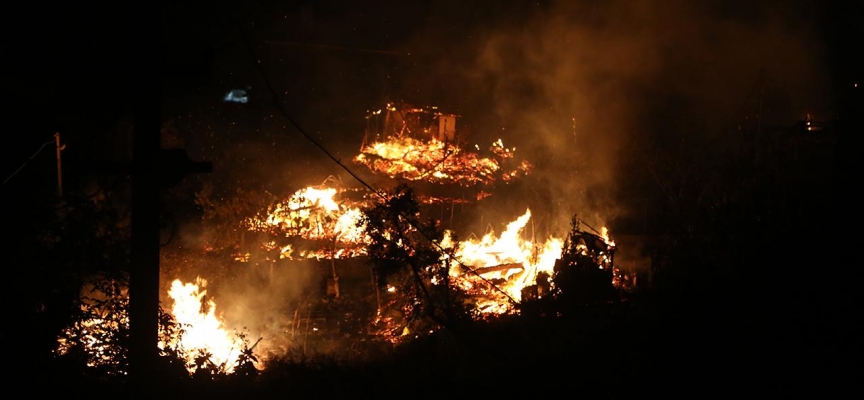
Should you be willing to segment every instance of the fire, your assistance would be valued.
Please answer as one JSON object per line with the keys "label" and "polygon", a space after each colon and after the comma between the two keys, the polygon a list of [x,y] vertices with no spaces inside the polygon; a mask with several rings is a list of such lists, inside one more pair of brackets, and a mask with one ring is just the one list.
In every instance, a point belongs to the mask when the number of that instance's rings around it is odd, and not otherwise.
{"label": "fire", "polygon": [[128,315],[122,315],[118,319],[106,314],[105,318],[91,318],[75,324],[73,328],[65,329],[58,341],[57,355],[65,355],[72,349],[74,341],[80,341],[87,353],[87,367],[94,367],[108,365],[115,365],[122,352],[116,344],[106,339],[111,336],[122,327],[128,327]]}
{"label": "fire", "polygon": [[244,345],[241,339],[228,333],[225,329],[222,322],[216,315],[216,303],[211,299],[207,299],[206,280],[199,277],[195,283],[183,283],[180,279],[173,280],[169,293],[174,302],[172,309],[172,313],[179,324],[185,328],[180,340],[180,346],[185,352],[190,372],[194,372],[197,357],[201,354],[208,354],[212,363],[223,368],[228,373],[232,372],[239,358]]}
{"label": "fire", "polygon": [[[487,283],[479,282],[478,275],[495,284],[497,288],[504,292],[513,300],[520,301],[523,288],[536,283],[536,276],[541,272],[552,274],[556,259],[560,256],[563,246],[563,240],[556,238],[548,238],[542,245],[522,238],[522,232],[531,216],[531,212],[528,208],[524,214],[508,224],[506,230],[496,237],[494,232],[488,233],[478,240],[467,240],[459,243],[456,256],[463,266],[469,267],[470,271],[451,270],[451,276],[455,277],[459,285],[470,292],[485,298],[477,304],[481,312],[502,313],[512,311],[512,305],[510,301]],[[443,245],[452,246],[448,235]]]}
{"label": "fire", "polygon": [[[216,314],[216,306],[213,300],[206,297],[206,280],[198,278],[195,283],[184,283],[178,279],[173,281],[168,294],[174,302],[171,312],[180,331],[161,325],[158,346],[160,350],[173,349],[184,358],[189,372],[194,372],[199,367],[202,355],[206,357],[209,364],[217,367],[225,373],[231,373],[239,360],[245,344],[241,338],[229,334]],[[81,310],[83,317],[68,328],[63,330],[58,338],[57,355],[65,355],[78,345],[86,357],[86,364],[91,367],[107,366],[117,369],[119,373],[126,374],[122,362],[127,352],[118,344],[124,332],[128,334],[129,326],[128,306],[129,300],[127,288],[116,281],[108,284],[88,285],[83,292]]]}
{"label": "fire", "polygon": [[372,171],[393,178],[399,178],[411,181],[422,181],[441,184],[455,184],[466,187],[479,184],[490,184],[499,179],[506,181],[528,173],[532,167],[527,161],[523,161],[513,168],[504,168],[504,160],[512,158],[515,149],[506,148],[500,139],[492,144],[489,150],[493,155],[489,157],[481,157],[478,153],[465,151],[455,144],[434,139],[422,140],[409,137],[395,137],[385,141],[374,142],[363,147],[360,154],[355,157],[354,161],[367,167]]}
{"label": "fire", "polygon": [[[489,232],[482,237],[463,241],[458,244],[456,256],[458,263],[465,268],[451,268],[451,277],[457,285],[477,298],[477,308],[482,314],[497,314],[514,312],[514,304],[522,300],[523,288],[538,284],[537,275],[553,276],[555,263],[561,255],[564,243],[562,238],[550,237],[542,241],[524,238],[524,229],[532,216],[530,208],[525,213],[508,224],[505,230],[498,235],[494,232]],[[251,225],[263,230],[268,229],[287,239],[290,243],[280,243],[281,239],[271,240],[262,245],[265,250],[279,253],[279,259],[297,260],[302,259],[339,259],[365,256],[368,240],[360,223],[362,214],[361,207],[366,203],[337,198],[344,191],[331,187],[305,187],[297,191],[288,199],[271,208],[265,216]],[[608,229],[604,226],[597,237],[614,249],[614,242],[609,237]],[[450,232],[446,232],[442,247],[448,248],[453,246]],[[599,268],[611,263],[606,254],[601,256]],[[299,243],[291,238],[299,238],[313,243]]]}
{"label": "fire", "polygon": [[121,362],[126,353],[125,349],[119,344],[120,332],[127,331],[129,326],[128,307],[128,288],[118,280],[102,277],[91,277],[93,282],[89,283],[82,288],[81,293],[79,312],[70,326],[60,332],[57,341],[58,345],[54,353],[62,357],[77,348],[85,360],[86,365],[90,367],[107,367],[106,371],[122,374],[126,373]]}
{"label": "fire", "polygon": [[309,186],[298,190],[287,199],[272,206],[261,217],[249,220],[250,231],[264,231],[285,238],[314,242],[312,248],[306,248],[295,242],[290,243],[278,242],[274,240],[269,241],[261,246],[268,251],[277,251],[280,259],[298,259],[313,258],[320,259],[356,257],[365,254],[364,245],[367,240],[361,221],[362,213],[360,208],[364,202],[338,198],[347,191],[325,186],[314,187]]}
{"label": "fire", "polygon": [[607,245],[614,249],[615,245],[615,244],[614,240],[610,239],[609,233],[607,227],[605,227],[605,226],[601,228],[600,237],[605,241]]}
{"label": "fire", "polygon": [[278,203],[270,210],[264,219],[251,221],[253,229],[267,227],[277,228],[289,235],[294,235],[313,240],[338,238],[343,241],[348,242],[359,241],[363,236],[363,228],[359,223],[361,213],[359,209],[338,203],[334,198],[337,193],[337,188],[323,188],[307,187],[297,191],[285,201]]}

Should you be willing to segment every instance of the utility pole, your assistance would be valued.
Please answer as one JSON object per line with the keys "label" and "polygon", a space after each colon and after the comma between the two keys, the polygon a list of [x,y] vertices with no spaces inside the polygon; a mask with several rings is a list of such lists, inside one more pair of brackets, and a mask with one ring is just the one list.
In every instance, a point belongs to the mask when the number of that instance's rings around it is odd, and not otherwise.
{"label": "utility pole", "polygon": [[340,298],[340,294],[339,279],[335,266],[335,261],[337,249],[337,237],[334,236],[333,243],[333,252],[331,256],[332,279],[334,291],[335,298]]}
{"label": "utility pole", "polygon": [[159,82],[149,82],[144,78],[137,87],[134,114],[133,148],[131,168],[121,171],[132,174],[131,235],[131,267],[129,279],[129,326],[130,330],[129,367],[130,378],[135,388],[145,395],[155,388],[158,381],[158,320],[160,269],[159,260],[160,254],[159,223],[161,206],[160,201],[160,190],[176,185],[189,173],[204,173],[213,171],[210,162],[191,162],[183,149],[162,150],[160,141],[161,129],[161,99]]}
{"label": "utility pole", "polygon": [[63,196],[62,173],[61,154],[61,150],[65,149],[65,145],[61,145],[60,138],[60,134],[58,131],[54,136],[55,136],[56,151],[57,167],[58,191],[58,195],[61,199]]}
{"label": "utility pole", "polygon": [[130,322],[129,373],[136,390],[147,390],[153,388],[158,357],[159,258],[159,172],[157,163],[160,152],[160,116],[158,88],[150,86],[137,93],[139,97],[136,103],[131,171],[132,189],[131,214],[131,268],[129,280],[129,316]]}

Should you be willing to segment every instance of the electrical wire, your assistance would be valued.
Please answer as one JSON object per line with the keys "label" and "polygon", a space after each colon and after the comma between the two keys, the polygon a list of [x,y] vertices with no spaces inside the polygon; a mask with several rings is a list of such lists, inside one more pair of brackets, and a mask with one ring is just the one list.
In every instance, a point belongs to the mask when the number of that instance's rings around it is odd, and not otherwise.
{"label": "electrical wire", "polygon": [[44,148],[46,146],[50,144],[55,144],[55,139],[50,141],[46,142],[26,161],[16,170],[3,181],[3,184],[5,184],[26,166],[28,162],[33,160]]}

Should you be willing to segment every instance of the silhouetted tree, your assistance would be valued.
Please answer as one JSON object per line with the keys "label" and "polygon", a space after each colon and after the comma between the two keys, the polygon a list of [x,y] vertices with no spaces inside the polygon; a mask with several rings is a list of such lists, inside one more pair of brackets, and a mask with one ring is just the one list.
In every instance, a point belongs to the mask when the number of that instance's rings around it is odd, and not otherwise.
{"label": "silhouetted tree", "polygon": [[398,291],[396,306],[402,313],[405,321],[403,325],[413,331],[430,327],[451,325],[467,317],[462,294],[449,284],[449,268],[455,249],[444,249],[440,245],[445,233],[439,229],[438,221],[421,218],[420,208],[412,188],[404,184],[383,195],[384,199],[375,205],[363,210],[362,223],[369,238],[368,252],[373,271],[380,288],[393,287]]}

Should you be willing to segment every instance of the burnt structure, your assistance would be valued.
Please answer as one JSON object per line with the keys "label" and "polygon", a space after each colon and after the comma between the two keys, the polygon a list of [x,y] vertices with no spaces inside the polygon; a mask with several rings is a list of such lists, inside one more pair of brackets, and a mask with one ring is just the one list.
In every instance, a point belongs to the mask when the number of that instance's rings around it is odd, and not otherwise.
{"label": "burnt structure", "polygon": [[442,142],[453,143],[457,141],[456,121],[459,115],[441,112],[436,106],[430,106],[418,107],[406,102],[386,103],[385,108],[369,111],[366,117],[366,127],[361,149],[365,148],[368,144],[396,138],[411,138],[423,141],[437,140]]}

